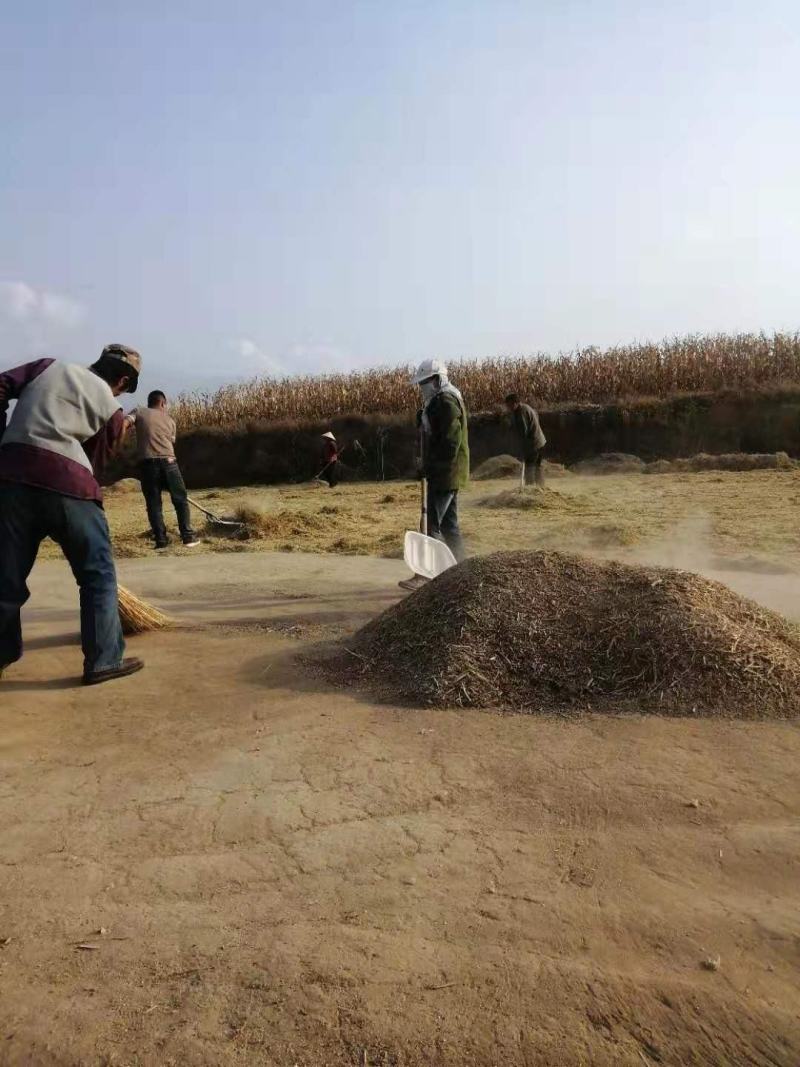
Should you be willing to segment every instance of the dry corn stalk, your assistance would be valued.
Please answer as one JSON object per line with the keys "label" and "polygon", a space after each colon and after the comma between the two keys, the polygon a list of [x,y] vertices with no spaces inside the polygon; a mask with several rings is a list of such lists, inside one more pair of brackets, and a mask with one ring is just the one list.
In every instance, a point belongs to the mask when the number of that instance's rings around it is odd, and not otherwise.
{"label": "dry corn stalk", "polygon": [[[553,356],[541,353],[527,357],[463,361],[451,367],[451,375],[461,390],[472,413],[496,409],[508,392],[514,391],[538,403],[604,403],[616,398],[661,397],[683,392],[715,391],[724,388],[750,389],[763,384],[800,382],[800,333],[775,333],[676,337],[659,342],[618,346],[603,350],[591,347]],[[388,415],[412,413],[418,404],[417,392],[409,383],[409,367],[395,367],[324,376],[301,376],[282,379],[261,378],[221,388],[213,393],[194,393],[181,396],[173,411],[181,433],[199,426],[228,428],[254,421],[285,420],[326,420],[359,412]]]}

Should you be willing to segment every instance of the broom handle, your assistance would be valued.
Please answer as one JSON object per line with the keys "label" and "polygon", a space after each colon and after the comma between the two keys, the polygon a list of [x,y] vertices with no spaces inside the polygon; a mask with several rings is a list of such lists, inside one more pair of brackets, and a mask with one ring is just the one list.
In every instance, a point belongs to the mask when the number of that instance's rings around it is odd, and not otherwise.
{"label": "broom handle", "polygon": [[526,463],[523,458],[521,465],[520,484],[520,489],[524,491],[525,483],[526,467]]}

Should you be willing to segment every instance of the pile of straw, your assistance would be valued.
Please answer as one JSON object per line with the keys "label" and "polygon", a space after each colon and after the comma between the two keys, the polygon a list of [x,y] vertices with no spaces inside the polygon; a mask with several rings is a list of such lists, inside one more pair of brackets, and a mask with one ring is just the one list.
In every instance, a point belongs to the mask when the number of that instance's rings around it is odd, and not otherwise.
{"label": "pile of straw", "polygon": [[642,473],[645,469],[645,462],[635,455],[613,452],[611,453],[602,453],[594,457],[585,459],[577,463],[571,468],[572,472],[580,475],[597,476],[619,474],[633,474]]}
{"label": "pile of straw", "polygon": [[392,695],[418,704],[508,707],[533,711],[568,707],[652,711],[686,715],[723,715],[747,718],[789,717],[800,713],[800,630],[782,618],[737,595],[723,585],[689,573],[593,561],[552,552],[517,551],[470,559],[440,576],[360,630],[348,647],[350,664],[357,664],[361,677]]}
{"label": "pile of straw", "polygon": [[539,510],[562,511],[575,511],[576,503],[573,499],[545,487],[527,486],[504,490],[499,493],[483,499],[479,502],[480,506],[495,509]]}
{"label": "pile of straw", "polygon": [[245,502],[235,508],[231,516],[234,521],[243,524],[245,536],[253,539],[302,537],[325,530],[327,525],[324,519],[316,515],[300,511],[285,509],[278,512],[267,512],[255,505]]}
{"label": "pile of straw", "polygon": [[521,466],[520,460],[509,454],[502,454],[487,459],[475,468],[471,473],[471,479],[476,480],[490,480],[516,476],[519,477]]}
{"label": "pile of straw", "polygon": [[709,454],[701,453],[691,457],[672,460],[657,460],[647,464],[643,473],[652,474],[716,471],[742,472],[758,470],[795,470],[800,468],[800,464],[785,452],[763,454],[759,453],[739,453]]}

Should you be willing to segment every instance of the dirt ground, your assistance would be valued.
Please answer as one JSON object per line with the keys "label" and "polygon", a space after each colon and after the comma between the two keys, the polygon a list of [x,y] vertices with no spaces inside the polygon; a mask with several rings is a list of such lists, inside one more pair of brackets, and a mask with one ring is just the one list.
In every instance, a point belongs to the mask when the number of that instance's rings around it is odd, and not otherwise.
{"label": "dirt ground", "polygon": [[[75,589],[63,562],[40,562],[33,574],[26,657],[0,684],[0,1065],[95,1065],[458,1065],[548,1067],[661,1064],[796,1066],[800,1060],[797,893],[800,876],[800,734],[797,724],[591,716],[578,721],[375,705],[357,691],[332,689],[313,668],[326,643],[395,601],[400,560],[264,551],[209,553],[205,549],[121,561],[120,580],[179,620],[176,630],[134,639],[129,647],[147,660],[146,672],[111,686],[80,689]],[[552,538],[606,552],[671,554],[798,618],[797,475],[768,473],[612,479],[562,487],[582,510],[499,513],[476,504],[499,487],[484,483],[465,501],[465,527],[474,547]],[[270,490],[258,495],[288,509],[337,507],[348,538],[384,538],[379,497],[396,492],[402,501],[390,521],[401,530],[414,513],[414,487],[361,487],[336,490]],[[109,502],[112,525],[123,542],[125,521],[144,527],[134,494]],[[640,532],[630,540],[586,533],[605,526]],[[611,481],[625,481],[616,506]]]}

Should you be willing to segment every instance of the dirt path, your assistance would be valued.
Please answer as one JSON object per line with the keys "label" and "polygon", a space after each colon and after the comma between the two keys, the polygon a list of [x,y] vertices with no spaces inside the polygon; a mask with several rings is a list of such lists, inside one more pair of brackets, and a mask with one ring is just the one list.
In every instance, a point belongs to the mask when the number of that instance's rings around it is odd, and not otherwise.
{"label": "dirt path", "polygon": [[[411,711],[365,703],[357,694],[333,691],[297,664],[297,656],[391,602],[403,566],[393,561],[285,555],[182,560],[128,561],[122,580],[179,616],[187,628],[136,640],[148,671],[116,685],[83,691],[72,684],[79,667],[72,584],[61,565],[39,566],[27,630],[29,653],[0,689],[0,943],[0,1064],[56,1065],[499,1065],[751,1064],[792,1067],[799,1062],[797,888],[800,883],[800,733],[794,725],[592,717],[579,723],[463,712]],[[719,971],[703,970],[701,960],[720,956]]]}

